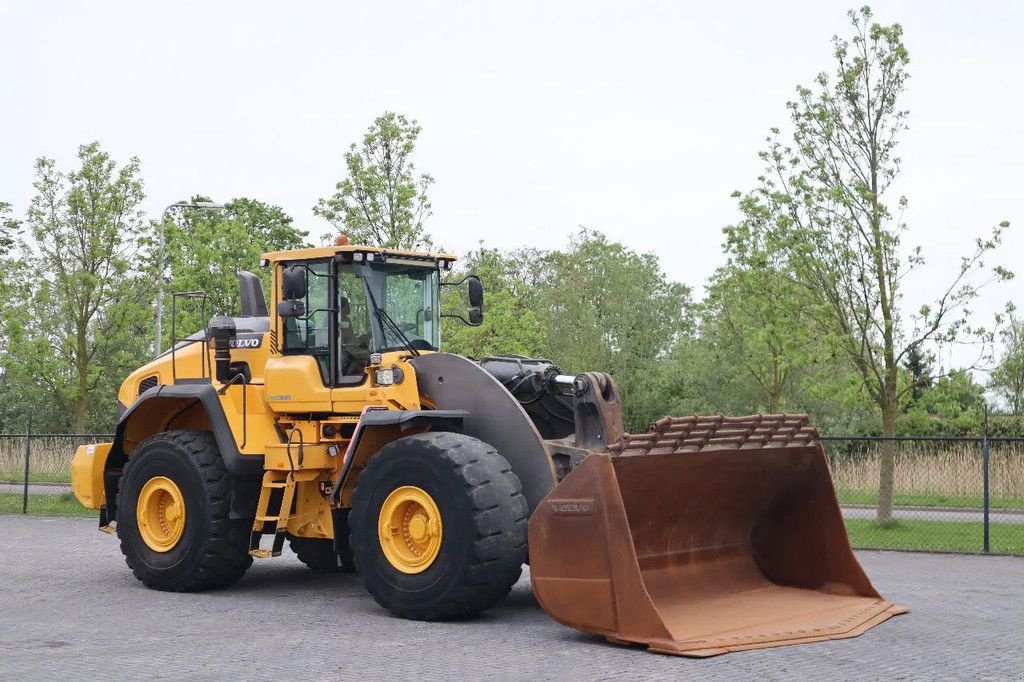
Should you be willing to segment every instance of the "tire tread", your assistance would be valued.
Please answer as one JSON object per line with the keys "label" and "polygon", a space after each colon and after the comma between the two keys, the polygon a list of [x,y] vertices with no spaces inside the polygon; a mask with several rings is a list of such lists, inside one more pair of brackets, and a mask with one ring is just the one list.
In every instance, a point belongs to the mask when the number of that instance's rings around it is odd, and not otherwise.
{"label": "tire tread", "polygon": [[[376,468],[383,465],[388,448],[408,446],[408,441],[413,440],[429,455],[437,458],[463,479],[472,508],[470,516],[475,529],[471,561],[466,567],[463,582],[450,593],[444,603],[428,608],[412,608],[399,606],[371,589],[371,593],[380,605],[400,617],[430,621],[472,616],[493,606],[508,594],[521,575],[522,565],[526,562],[528,505],[521,491],[521,483],[509,464],[492,446],[468,436],[447,432],[429,432],[404,438],[390,444],[369,461],[360,477],[373,476]],[[362,537],[366,529],[376,525],[361,523],[360,514],[368,512],[362,508],[358,484],[352,511],[352,536],[356,567],[365,577],[370,567],[361,565],[365,560],[358,549],[376,541],[375,537]],[[507,529],[500,526],[501,510],[511,522]]]}
{"label": "tire tread", "polygon": [[[142,566],[136,565],[124,539],[120,543],[120,548],[135,577],[152,589],[176,592],[193,592],[227,586],[239,580],[253,562],[248,552],[248,535],[241,521],[230,519],[230,503],[232,480],[225,467],[212,433],[204,431],[179,430],[159,433],[146,438],[138,447],[136,452],[155,442],[168,442],[184,451],[198,468],[206,489],[211,511],[210,534],[198,566],[192,574],[170,583],[151,580]],[[134,457],[129,457],[124,469],[125,477],[130,472]],[[119,490],[118,508],[124,508],[120,499],[123,491]]]}

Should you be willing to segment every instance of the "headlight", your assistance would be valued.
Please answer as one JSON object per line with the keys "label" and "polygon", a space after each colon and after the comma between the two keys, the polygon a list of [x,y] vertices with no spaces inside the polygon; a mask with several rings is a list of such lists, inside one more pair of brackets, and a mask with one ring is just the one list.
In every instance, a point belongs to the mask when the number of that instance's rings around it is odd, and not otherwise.
{"label": "headlight", "polygon": [[382,368],[375,371],[375,383],[380,386],[389,386],[394,384],[394,372],[392,368]]}

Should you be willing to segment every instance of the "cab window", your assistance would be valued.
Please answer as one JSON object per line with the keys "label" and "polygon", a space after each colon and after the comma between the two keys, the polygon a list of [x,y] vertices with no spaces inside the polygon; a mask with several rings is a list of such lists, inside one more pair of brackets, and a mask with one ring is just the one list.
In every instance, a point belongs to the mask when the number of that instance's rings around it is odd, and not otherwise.
{"label": "cab window", "polygon": [[322,379],[326,380],[330,374],[330,315],[329,264],[325,262],[312,262],[307,264],[307,290],[304,302],[306,314],[302,317],[284,319],[284,337],[283,350],[285,354],[308,354],[317,359]]}

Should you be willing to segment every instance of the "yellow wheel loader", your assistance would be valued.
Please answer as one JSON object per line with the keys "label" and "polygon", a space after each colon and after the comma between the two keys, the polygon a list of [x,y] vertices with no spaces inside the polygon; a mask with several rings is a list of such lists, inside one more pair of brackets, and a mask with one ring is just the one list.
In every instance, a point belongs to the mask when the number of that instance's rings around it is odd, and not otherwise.
{"label": "yellow wheel loader", "polygon": [[484,289],[474,276],[449,285],[441,280],[453,264],[453,256],[355,246],[342,239],[335,246],[266,254],[261,261],[273,284],[269,309],[258,276],[242,272],[240,316],[214,316],[204,331],[180,340],[174,328],[171,349],[126,378],[118,395],[120,415],[113,442],[79,448],[72,463],[73,490],[84,506],[99,510],[100,530],[117,533],[128,565],[140,581],[155,590],[190,591],[227,586],[240,578],[254,560],[280,556],[286,539],[302,562],[317,571],[358,570],[375,601],[398,616],[427,620],[466,617],[496,605],[509,591],[528,561],[536,600],[554,620],[617,642],[642,644],[654,651],[700,656],[736,650],[853,636],[903,610],[876,593],[851,551],[817,434],[800,415],[664,418],[646,435],[623,434],[620,399],[610,376],[595,372],[566,376],[549,361],[521,357],[465,358],[440,351],[440,287],[466,286],[470,305],[463,322],[480,324]]}

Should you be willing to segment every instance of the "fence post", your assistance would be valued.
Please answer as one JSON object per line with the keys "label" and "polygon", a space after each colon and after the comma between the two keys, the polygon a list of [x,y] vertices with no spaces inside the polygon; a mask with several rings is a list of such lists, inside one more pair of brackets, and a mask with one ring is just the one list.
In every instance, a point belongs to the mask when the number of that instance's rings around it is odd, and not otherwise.
{"label": "fence post", "polygon": [[990,482],[989,478],[990,470],[990,449],[988,435],[988,415],[987,404],[984,407],[984,429],[982,442],[983,466],[983,553],[990,553]]}
{"label": "fence post", "polygon": [[32,424],[32,417],[30,412],[28,419],[24,447],[24,467],[23,490],[23,514],[27,514],[29,487],[30,457],[31,428]]}

